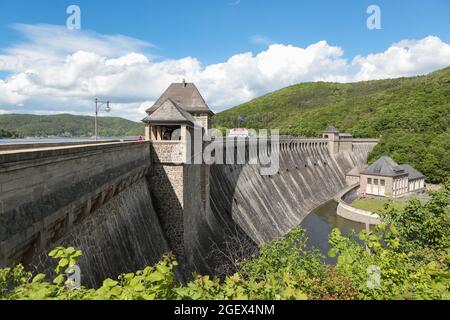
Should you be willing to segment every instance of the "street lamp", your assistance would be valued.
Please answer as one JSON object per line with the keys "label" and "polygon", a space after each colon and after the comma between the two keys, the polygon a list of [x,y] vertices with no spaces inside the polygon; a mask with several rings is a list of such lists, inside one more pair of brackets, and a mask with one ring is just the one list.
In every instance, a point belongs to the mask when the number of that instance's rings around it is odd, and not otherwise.
{"label": "street lamp", "polygon": [[98,120],[97,120],[99,109],[106,104],[105,110],[106,112],[110,112],[111,110],[110,105],[110,101],[100,101],[97,97],[95,100],[95,139],[97,142],[98,138]]}

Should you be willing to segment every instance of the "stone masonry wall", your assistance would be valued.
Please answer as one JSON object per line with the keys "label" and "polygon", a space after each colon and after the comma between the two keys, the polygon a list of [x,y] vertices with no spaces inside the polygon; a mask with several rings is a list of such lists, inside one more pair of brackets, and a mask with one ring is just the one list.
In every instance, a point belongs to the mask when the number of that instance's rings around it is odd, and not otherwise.
{"label": "stone masonry wall", "polygon": [[152,159],[154,163],[181,163],[185,161],[186,157],[185,144],[180,141],[152,141]]}
{"label": "stone masonry wall", "polygon": [[170,247],[181,263],[184,258],[184,229],[183,216],[184,194],[184,178],[183,180],[184,170],[183,165],[179,165],[161,164],[155,163],[150,178],[151,193],[154,200],[154,204],[163,228],[165,231]]}

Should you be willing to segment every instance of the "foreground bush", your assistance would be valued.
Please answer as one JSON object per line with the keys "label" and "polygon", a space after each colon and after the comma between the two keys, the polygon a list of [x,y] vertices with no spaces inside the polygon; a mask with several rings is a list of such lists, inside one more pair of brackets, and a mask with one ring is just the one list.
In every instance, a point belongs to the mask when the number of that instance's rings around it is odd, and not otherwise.
{"label": "foreground bush", "polygon": [[238,263],[238,272],[221,280],[207,276],[194,275],[192,281],[184,285],[175,281],[174,270],[178,264],[172,254],[165,255],[157,265],[132,273],[120,275],[116,280],[106,279],[99,289],[73,288],[73,280],[65,273],[67,269],[75,266],[83,253],[73,248],[57,248],[48,254],[57,261],[56,277],[52,279],[43,274],[34,275],[20,266],[0,270],[0,299],[59,299],[63,300],[86,299],[93,300],[116,299],[130,300],[179,299],[377,299],[450,299],[450,266],[449,183],[445,190],[431,193],[431,200],[423,205],[413,200],[401,211],[389,207],[381,215],[383,222],[372,231],[364,231],[357,235],[344,236],[338,229],[333,230],[329,238],[331,249],[328,255],[338,257],[335,266],[325,264],[318,250],[307,249],[305,231],[298,228],[289,233],[286,237],[274,240],[261,247],[257,256]]}

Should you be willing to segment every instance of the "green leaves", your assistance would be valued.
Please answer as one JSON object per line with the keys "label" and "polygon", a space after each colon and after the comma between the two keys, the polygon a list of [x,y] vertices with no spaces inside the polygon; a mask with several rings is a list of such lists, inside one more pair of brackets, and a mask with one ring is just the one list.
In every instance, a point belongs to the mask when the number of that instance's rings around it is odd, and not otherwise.
{"label": "green leaves", "polygon": [[44,274],[39,274],[37,275],[33,278],[32,283],[37,283],[42,282],[42,279],[43,281],[46,277],[46,275]]}
{"label": "green leaves", "polygon": [[338,257],[335,267],[321,262],[322,257],[317,251],[306,248],[307,239],[304,230],[296,228],[283,238],[274,239],[260,248],[259,255],[250,260],[241,262],[238,272],[223,279],[195,274],[192,280],[186,284],[176,283],[174,272],[177,262],[172,254],[165,255],[158,264],[132,273],[122,274],[116,279],[105,279],[100,289],[66,289],[66,276],[62,271],[75,264],[81,256],[81,252],[73,248],[58,247],[48,254],[57,261],[57,275],[52,281],[46,282],[47,275],[41,274],[33,275],[20,267],[0,269],[0,299],[83,299],[106,300],[201,299],[253,299],[257,300],[286,299],[450,299],[450,273],[449,216],[448,207],[450,182],[445,190],[432,193],[430,201],[424,204],[413,200],[402,209],[387,208],[381,218],[384,223],[359,234],[343,235],[338,228],[329,234],[330,257]]}
{"label": "green leaves", "polygon": [[82,252],[72,247],[67,248],[61,247],[57,247],[49,253],[49,256],[55,259],[59,260],[55,270],[56,273],[59,274],[63,271],[65,271],[67,267],[71,267],[75,265],[82,255]]}

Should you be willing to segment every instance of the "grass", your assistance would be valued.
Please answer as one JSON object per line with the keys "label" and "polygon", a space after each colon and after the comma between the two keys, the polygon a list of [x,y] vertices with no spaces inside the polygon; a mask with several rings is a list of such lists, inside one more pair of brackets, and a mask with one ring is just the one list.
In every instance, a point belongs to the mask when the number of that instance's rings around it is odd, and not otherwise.
{"label": "grass", "polygon": [[356,208],[372,212],[378,213],[384,210],[385,205],[389,202],[392,202],[395,209],[403,209],[407,202],[403,201],[395,200],[383,199],[365,198],[361,198],[354,201],[353,201],[351,205]]}

